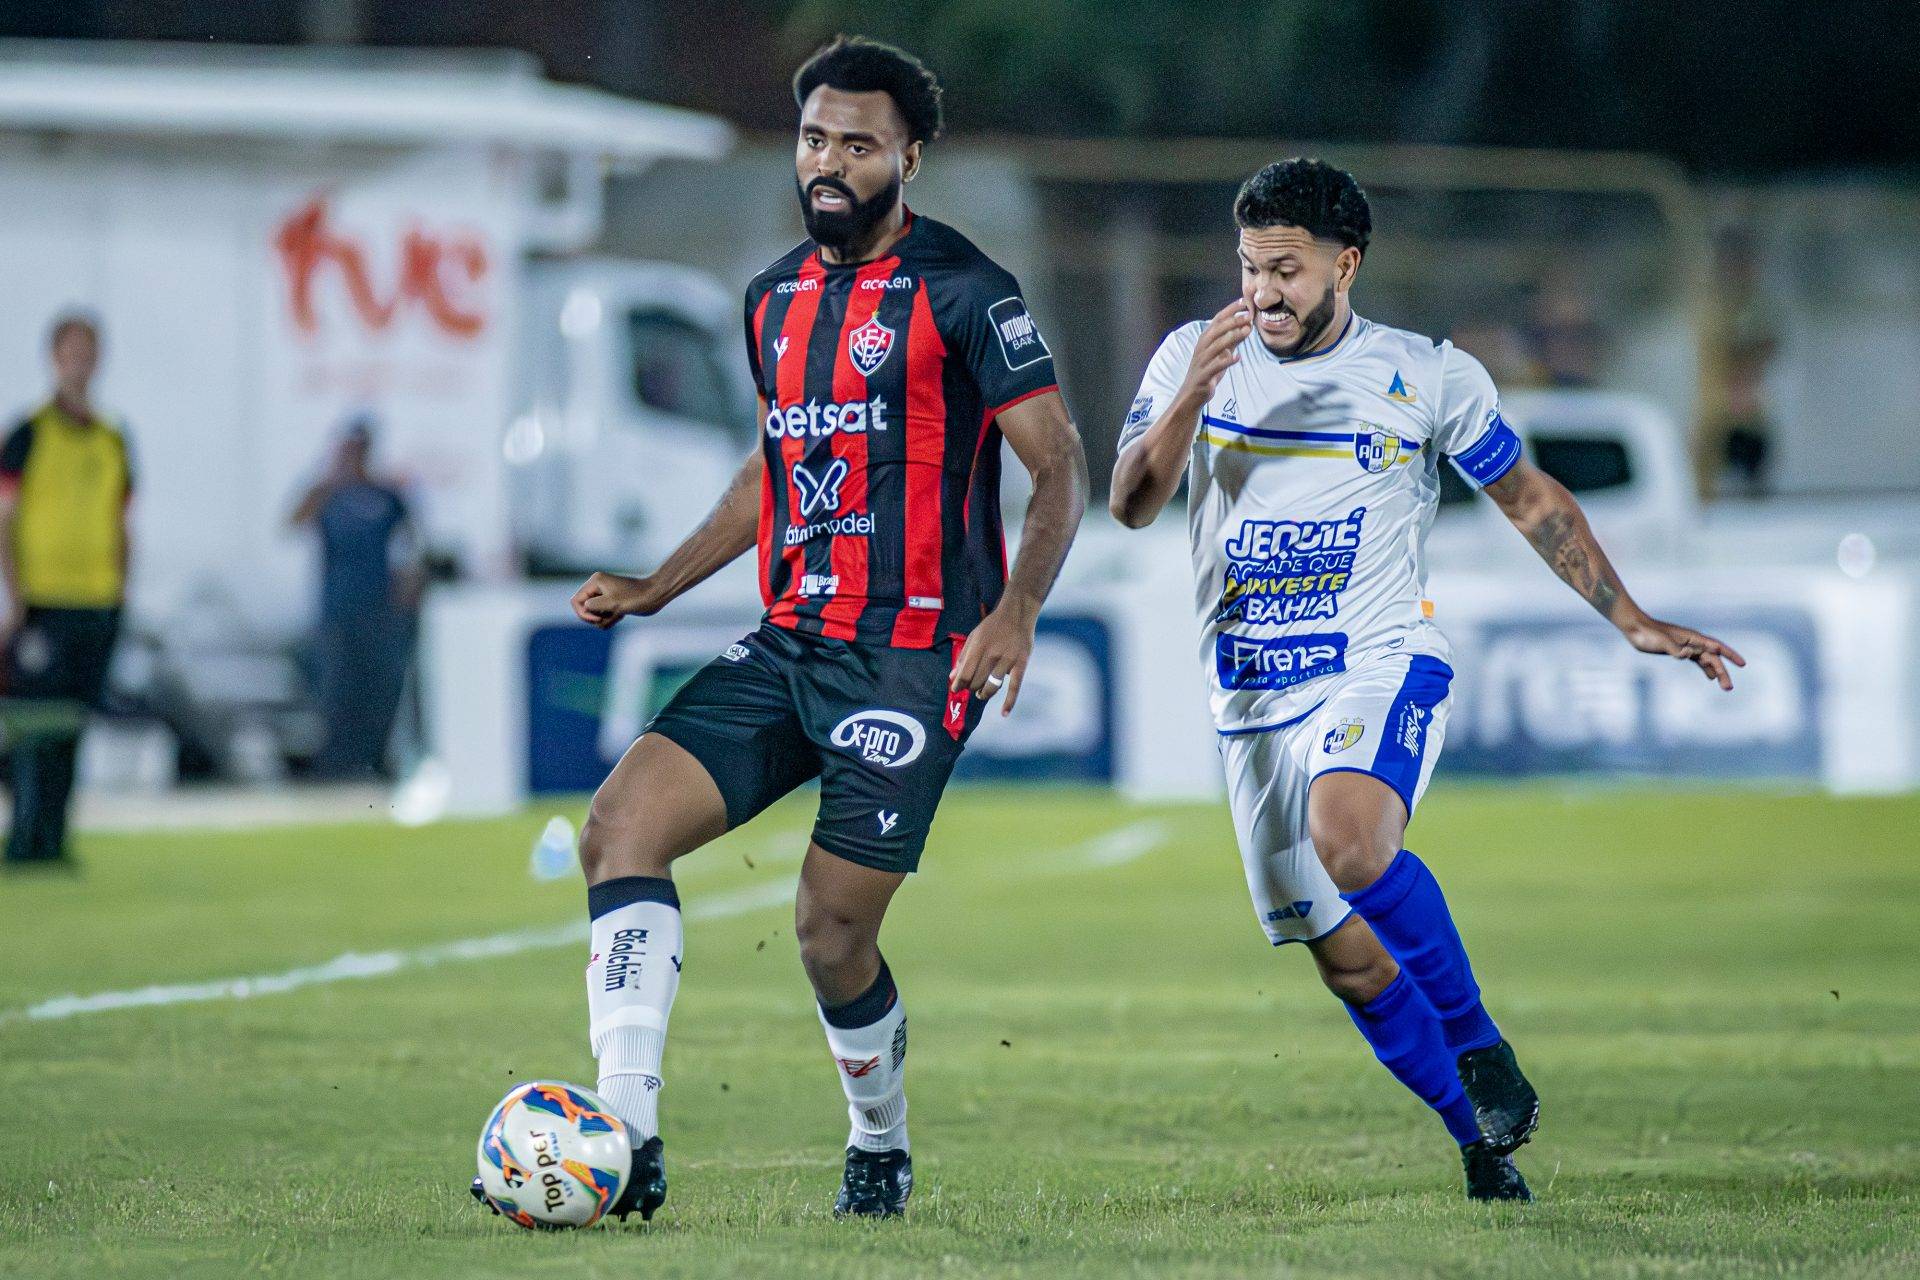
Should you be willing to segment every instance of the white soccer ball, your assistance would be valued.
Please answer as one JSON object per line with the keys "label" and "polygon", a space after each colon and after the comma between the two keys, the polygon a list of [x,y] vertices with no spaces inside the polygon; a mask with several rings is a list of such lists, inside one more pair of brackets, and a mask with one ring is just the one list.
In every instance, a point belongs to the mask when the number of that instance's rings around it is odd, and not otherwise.
{"label": "white soccer ball", "polygon": [[632,1147],[628,1130],[597,1094],[574,1085],[557,1082],[530,1082],[510,1091],[488,1118],[478,1144],[478,1169],[485,1195],[504,1217],[528,1229],[586,1228],[599,1220],[621,1195],[630,1174]]}

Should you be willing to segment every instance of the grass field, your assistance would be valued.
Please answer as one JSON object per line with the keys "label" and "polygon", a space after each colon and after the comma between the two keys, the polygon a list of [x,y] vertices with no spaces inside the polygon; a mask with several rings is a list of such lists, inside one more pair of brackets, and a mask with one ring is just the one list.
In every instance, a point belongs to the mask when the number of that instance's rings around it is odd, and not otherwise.
{"label": "grass field", "polygon": [[[975,1276],[1920,1276],[1920,800],[1851,801],[1711,792],[1480,790],[1441,782],[1421,812],[1412,840],[1447,884],[1490,1001],[1545,1096],[1544,1129],[1520,1160],[1541,1199],[1534,1206],[1470,1207],[1442,1127],[1374,1064],[1298,948],[1269,949],[1252,921],[1224,813],[1212,807],[1131,808],[1094,793],[966,790],[949,798],[922,873],[903,893],[883,940],[912,1014],[910,1081],[918,1190],[905,1224],[835,1223],[828,1214],[845,1128],[843,1101],[801,978],[783,898],[810,815],[799,799],[687,864],[680,882],[693,919],[662,1097],[673,1194],[653,1226],[536,1236],[484,1215],[466,1198],[479,1122],[506,1087],[534,1075],[591,1081],[580,976],[586,948],[552,940],[584,907],[578,884],[532,882],[526,854],[546,815],[409,831],[375,826],[88,838],[82,880],[0,880],[0,1083],[10,1099],[0,1152],[0,1277],[240,1276],[363,1277]],[[394,970],[249,998],[77,1012],[50,998],[266,974],[392,951],[308,977]],[[434,945],[525,929],[518,955]]]}

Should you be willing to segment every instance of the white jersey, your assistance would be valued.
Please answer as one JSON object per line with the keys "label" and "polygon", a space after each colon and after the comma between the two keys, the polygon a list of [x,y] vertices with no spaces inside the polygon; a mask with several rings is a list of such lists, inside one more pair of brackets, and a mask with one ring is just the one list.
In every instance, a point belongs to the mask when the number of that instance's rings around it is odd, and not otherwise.
{"label": "white jersey", "polygon": [[[1258,732],[1301,718],[1324,701],[1322,679],[1383,654],[1428,654],[1444,662],[1451,655],[1426,596],[1425,540],[1439,501],[1439,457],[1445,453],[1477,487],[1495,482],[1520,459],[1521,442],[1500,416],[1497,392],[1480,361],[1449,344],[1354,317],[1331,348],[1302,358],[1281,358],[1250,333],[1207,406],[1191,451],[1189,523],[1203,661],[1210,673],[1215,724],[1223,734]],[[1150,362],[1121,434],[1121,450],[1135,443],[1177,394],[1204,323],[1195,321],[1170,332]]]}

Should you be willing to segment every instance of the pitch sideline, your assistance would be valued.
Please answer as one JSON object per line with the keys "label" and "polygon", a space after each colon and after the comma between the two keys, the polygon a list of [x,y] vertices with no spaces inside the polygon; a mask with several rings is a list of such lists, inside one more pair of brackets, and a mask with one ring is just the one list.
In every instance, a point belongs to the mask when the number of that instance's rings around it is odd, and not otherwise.
{"label": "pitch sideline", "polygon": [[[409,949],[342,954],[320,964],[271,973],[193,983],[151,985],[135,989],[53,997],[19,1009],[0,1011],[0,1024],[62,1020],[87,1014],[278,995],[312,986],[383,977],[406,970],[495,958],[586,943],[590,933],[586,921],[511,931]],[[1038,871],[1107,869],[1140,858],[1163,844],[1172,831],[1164,821],[1144,820],[1103,833],[1067,850]],[[693,901],[685,909],[689,921],[737,916],[792,901],[798,877],[791,877]]]}

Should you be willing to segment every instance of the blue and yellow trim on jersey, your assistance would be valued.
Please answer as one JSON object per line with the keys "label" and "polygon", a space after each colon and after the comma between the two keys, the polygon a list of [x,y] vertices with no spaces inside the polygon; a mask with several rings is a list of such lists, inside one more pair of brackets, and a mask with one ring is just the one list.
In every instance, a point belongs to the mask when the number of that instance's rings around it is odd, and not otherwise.
{"label": "blue and yellow trim on jersey", "polygon": [[[1353,462],[1356,458],[1356,445],[1361,437],[1355,432],[1298,431],[1252,427],[1204,414],[1202,437],[1215,448],[1264,456],[1316,458]],[[1390,465],[1404,465],[1417,455],[1422,446],[1421,442],[1395,437],[1398,442],[1398,453]]]}

